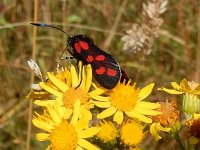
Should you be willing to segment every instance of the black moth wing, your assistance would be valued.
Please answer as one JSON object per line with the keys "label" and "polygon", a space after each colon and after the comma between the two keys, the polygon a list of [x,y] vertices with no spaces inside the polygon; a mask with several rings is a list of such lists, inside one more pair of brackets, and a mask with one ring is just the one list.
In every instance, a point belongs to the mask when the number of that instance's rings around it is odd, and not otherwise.
{"label": "black moth wing", "polygon": [[81,60],[84,64],[91,64],[92,68],[93,75],[97,81],[100,85],[107,89],[111,89],[115,87],[119,80],[121,76],[121,72],[120,67],[116,61],[115,61],[111,55],[105,52],[96,46],[91,39],[84,35],[76,35],[71,37],[70,37],[68,41],[69,46],[71,46],[73,50],[73,55],[77,60]]}
{"label": "black moth wing", "polygon": [[[99,84],[103,86],[103,87],[107,89],[111,89],[115,87],[119,80],[121,76],[120,66],[118,64],[113,58],[111,55],[103,51],[96,46],[97,45],[92,44],[90,53],[92,53],[95,58],[96,58],[101,55],[105,56],[105,60],[101,61],[99,61],[95,60],[90,63],[92,67],[93,73],[93,75]],[[105,72],[104,70],[103,74],[97,74],[99,69],[99,73],[101,73],[101,68],[105,68]],[[114,71],[112,75],[112,73],[108,74],[109,69],[110,71],[112,70]],[[93,54],[93,50],[94,52],[96,54]]]}
{"label": "black moth wing", "polygon": [[75,48],[75,44],[79,43],[77,44],[80,45],[79,42],[80,41],[84,41],[88,43],[89,45],[93,43],[93,41],[89,38],[87,36],[78,34],[79,35],[75,35],[68,38],[68,45],[72,48],[73,52],[69,51],[71,55],[73,55],[78,61],[80,60],[85,64],[89,64],[86,60],[86,56],[84,56],[88,54],[84,52],[82,48],[81,49],[80,53],[78,52],[76,46]]}

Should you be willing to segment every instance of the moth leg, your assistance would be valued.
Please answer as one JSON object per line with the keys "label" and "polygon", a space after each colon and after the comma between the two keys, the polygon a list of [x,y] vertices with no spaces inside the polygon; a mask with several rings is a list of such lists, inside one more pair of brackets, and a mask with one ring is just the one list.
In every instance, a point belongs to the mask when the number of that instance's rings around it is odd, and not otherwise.
{"label": "moth leg", "polygon": [[[73,56],[72,58],[73,55],[69,49],[68,47],[70,46],[66,45],[65,49],[63,50],[58,61],[56,70],[58,70],[58,69],[60,66],[60,61],[66,59],[70,60],[74,58]],[[68,51],[68,56],[64,58],[62,57],[65,51]],[[71,61],[69,61],[70,66],[71,65]],[[70,53],[72,56],[69,56]]]}
{"label": "moth leg", "polygon": [[64,53],[67,49],[68,46],[68,44],[62,52],[58,61],[56,70],[58,70],[59,66],[60,66],[60,62],[62,59],[62,57]]}

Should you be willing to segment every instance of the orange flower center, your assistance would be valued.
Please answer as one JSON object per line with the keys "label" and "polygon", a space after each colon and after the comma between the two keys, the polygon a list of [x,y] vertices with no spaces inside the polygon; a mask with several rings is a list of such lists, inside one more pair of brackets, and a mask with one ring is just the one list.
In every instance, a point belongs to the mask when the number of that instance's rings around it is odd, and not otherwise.
{"label": "orange flower center", "polygon": [[77,89],[73,87],[70,87],[63,95],[63,103],[66,108],[68,108],[72,109],[76,100],[79,99],[81,103],[82,104],[86,104],[84,103],[88,102],[89,98],[89,95],[79,87]]}
{"label": "orange flower center", "polygon": [[158,108],[157,111],[162,112],[162,114],[155,116],[152,118],[154,122],[160,122],[161,125],[166,127],[167,126],[173,126],[179,119],[179,111],[177,109],[177,104],[175,100],[174,100],[170,103],[167,102],[163,103],[164,102],[158,103],[162,106]]}
{"label": "orange flower center", "polygon": [[120,131],[120,137],[124,144],[132,146],[132,145],[136,145],[140,143],[141,143],[143,136],[143,127],[138,123],[134,121],[127,121],[122,127]]}
{"label": "orange flower center", "polygon": [[102,141],[106,143],[111,141],[115,139],[117,136],[117,131],[113,123],[112,122],[108,122],[104,121],[102,122],[101,122],[99,127],[100,131],[97,135],[98,138]]}
{"label": "orange flower center", "polygon": [[127,84],[123,83],[118,83],[116,87],[109,93],[110,97],[110,99],[112,106],[116,107],[118,110],[122,111],[126,111],[130,110],[134,108],[137,102],[139,91],[139,90],[135,88],[135,83],[134,85],[130,85],[130,80]]}
{"label": "orange flower center", "polygon": [[55,127],[53,131],[50,136],[51,146],[50,144],[51,149],[56,150],[76,150],[77,143],[78,141],[78,137],[76,131],[72,125],[70,124],[65,120],[66,121],[62,121],[62,122],[59,126]]}

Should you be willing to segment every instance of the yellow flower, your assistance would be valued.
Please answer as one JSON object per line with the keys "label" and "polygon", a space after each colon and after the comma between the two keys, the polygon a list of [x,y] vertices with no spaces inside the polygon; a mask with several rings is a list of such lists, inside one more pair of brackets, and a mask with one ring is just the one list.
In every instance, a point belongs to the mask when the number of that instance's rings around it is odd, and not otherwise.
{"label": "yellow flower", "polygon": [[115,126],[112,122],[108,121],[109,122],[105,121],[102,121],[98,127],[99,129],[99,134],[98,132],[97,136],[101,141],[105,143],[113,141],[117,136],[117,131]]}
{"label": "yellow flower", "polygon": [[[191,114],[199,112],[200,108],[200,84],[193,81],[188,81],[185,79],[183,79],[180,83],[180,85],[179,85],[175,82],[171,82],[171,84],[174,89],[160,88],[157,90],[162,90],[170,94],[183,94],[183,99],[182,108],[185,113]],[[187,115],[189,116],[191,115]]]}
{"label": "yellow flower", "polygon": [[180,83],[180,85],[179,85],[175,82],[171,82],[171,84],[174,89],[169,89],[162,87],[164,88],[160,88],[157,90],[163,90],[168,93],[171,94],[177,94],[190,93],[194,95],[196,95],[200,96],[200,84],[193,81],[190,81],[192,82],[185,80],[187,79],[183,79]]}
{"label": "yellow flower", "polygon": [[187,120],[187,125],[189,128],[189,140],[190,144],[195,145],[198,147],[199,145],[200,147],[200,114],[193,114],[192,120],[191,118],[188,122]]}
{"label": "yellow flower", "polygon": [[179,117],[179,112],[177,108],[177,104],[175,100],[172,100],[170,104],[167,100],[164,104],[164,102],[160,102],[158,103],[162,106],[156,110],[162,112],[162,114],[155,116],[152,117],[153,122],[154,122],[150,127],[150,132],[155,139],[158,140],[162,138],[158,135],[159,130],[160,131],[169,132],[169,131],[173,132],[177,132],[180,128]]}
{"label": "yellow flower", "polygon": [[132,120],[127,120],[129,121],[124,122],[120,130],[120,138],[123,144],[124,143],[126,145],[131,146],[135,146],[140,144],[142,140],[144,135],[143,130],[144,126],[143,128],[139,123]]}
{"label": "yellow flower", "polygon": [[[93,127],[87,128],[85,125],[87,121],[88,124],[88,120],[83,117],[82,119],[78,119],[79,112],[80,106],[80,100],[78,100],[74,103],[74,107],[72,116],[70,121],[66,120],[65,113],[62,106],[56,103],[52,105],[47,105],[46,110],[45,110],[43,115],[35,114],[37,115],[32,121],[35,126],[47,132],[41,133],[36,134],[36,136],[37,140],[42,141],[50,141],[50,143],[47,149],[52,150],[78,150],[82,149],[91,150],[99,150],[99,148],[86,140],[86,138],[90,138],[97,134],[99,132],[98,127]],[[57,106],[54,105],[57,104]]]}
{"label": "yellow flower", "polygon": [[151,123],[152,119],[146,116],[152,116],[160,114],[160,112],[153,110],[160,107],[160,104],[152,103],[143,101],[151,92],[153,88],[154,84],[152,83],[140,90],[136,88],[136,84],[131,85],[130,83],[130,79],[127,84],[123,83],[118,83],[115,88],[108,92],[107,95],[108,95],[107,99],[100,100],[96,101],[94,101],[94,104],[98,107],[102,108],[106,108],[104,111],[97,115],[97,117],[101,119],[114,115],[113,120],[119,124],[123,123],[124,117],[124,113],[130,117],[132,118],[136,118],[146,123]]}
{"label": "yellow flower", "polygon": [[90,117],[91,119],[91,114],[88,110],[94,106],[90,100],[93,98],[98,99],[102,97],[101,94],[105,92],[105,91],[101,89],[96,87],[93,91],[89,91],[92,83],[92,69],[90,65],[84,66],[82,66],[82,63],[79,63],[79,70],[82,70],[78,73],[77,73],[75,68],[73,65],[70,67],[70,71],[66,70],[59,71],[59,73],[55,75],[52,74],[54,73],[47,73],[49,78],[47,82],[40,82],[39,84],[41,88],[50,93],[53,97],[52,99],[44,100],[35,100],[34,103],[40,106],[46,106],[46,105],[55,103],[55,99],[57,101],[67,109],[68,113],[72,113],[73,108],[75,101],[79,99],[81,103],[80,116],[84,115],[83,112],[87,113]]}

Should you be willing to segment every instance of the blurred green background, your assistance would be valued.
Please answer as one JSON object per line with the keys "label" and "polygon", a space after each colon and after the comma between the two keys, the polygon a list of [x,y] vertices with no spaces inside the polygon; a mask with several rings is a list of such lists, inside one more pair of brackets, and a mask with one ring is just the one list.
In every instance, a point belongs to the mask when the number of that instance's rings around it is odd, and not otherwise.
{"label": "blurred green background", "polygon": [[[134,53],[122,51],[123,43],[120,38],[131,28],[133,23],[141,24],[142,4],[148,1],[134,0],[128,0],[116,26],[113,37],[110,43],[106,46],[106,41],[110,34],[122,3],[122,0],[60,0],[55,1],[47,0],[38,0],[37,10],[38,22],[49,23],[57,26],[63,29],[70,35],[79,34],[85,34],[92,38],[97,46],[109,53],[115,58],[133,81],[137,81],[137,86],[142,87],[151,82],[157,83],[150,98],[152,101],[164,101],[172,98],[163,92],[156,91],[157,88],[163,86],[169,86],[171,81],[175,81],[179,82],[182,78],[199,82],[200,75],[200,0],[183,0],[169,1],[167,11],[162,15],[163,23],[161,29],[164,34],[155,39],[152,53],[146,56],[142,53]],[[0,3],[0,150],[21,150],[26,149],[28,115],[29,109],[28,100],[24,98],[30,90],[31,76],[31,71],[27,65],[27,60],[32,57],[33,35],[33,27],[29,22],[33,22],[34,10],[34,0],[1,0]],[[55,69],[61,53],[65,47],[67,42],[67,37],[60,32],[49,28],[37,28],[36,47],[36,60],[44,73]],[[144,149],[178,149],[177,143],[172,137],[166,136],[158,142],[154,141],[150,136],[146,137],[143,144]],[[38,130],[33,126],[31,134],[31,149],[42,149],[46,144],[35,141],[35,134]],[[34,105],[32,109],[36,109]]]}

